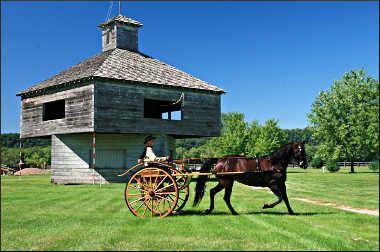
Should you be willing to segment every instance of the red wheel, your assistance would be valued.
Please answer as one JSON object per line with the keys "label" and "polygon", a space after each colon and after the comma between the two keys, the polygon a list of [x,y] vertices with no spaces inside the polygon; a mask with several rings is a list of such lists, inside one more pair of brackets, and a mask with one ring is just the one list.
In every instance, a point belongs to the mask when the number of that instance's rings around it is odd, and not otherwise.
{"label": "red wheel", "polygon": [[144,168],[133,175],[126,186],[125,193],[125,197],[126,203],[130,211],[135,215],[139,217],[144,217],[148,215],[155,216],[165,217],[171,213],[176,206],[178,199],[178,188],[175,179],[166,171],[160,168]]}

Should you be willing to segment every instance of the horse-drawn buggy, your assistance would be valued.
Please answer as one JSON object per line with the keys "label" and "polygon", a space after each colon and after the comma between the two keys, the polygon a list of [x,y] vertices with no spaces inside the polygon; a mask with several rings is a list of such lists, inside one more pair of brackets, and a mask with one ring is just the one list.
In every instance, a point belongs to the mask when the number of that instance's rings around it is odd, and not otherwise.
{"label": "horse-drawn buggy", "polygon": [[220,182],[216,186],[210,190],[210,208],[205,211],[210,214],[214,207],[214,195],[225,188],[225,194],[224,199],[232,214],[237,214],[230,204],[230,198],[234,180],[247,185],[256,186],[269,187],[278,198],[277,201],[271,204],[264,204],[263,208],[271,208],[278,204],[283,200],[288,208],[289,214],[295,214],[290,207],[286,193],[285,181],[286,179],[286,169],[291,158],[294,158],[298,165],[303,168],[307,167],[306,155],[304,148],[304,143],[290,143],[282,147],[268,155],[257,158],[253,158],[238,156],[228,156],[220,158],[207,158],[199,171],[194,171],[187,169],[185,163],[176,163],[175,161],[185,161],[183,160],[175,160],[167,163],[159,162],[139,163],[118,176],[123,176],[130,174],[125,190],[125,200],[129,209],[134,215],[139,217],[152,216],[158,216],[162,218],[172,214],[180,212],[186,204],[189,198],[189,187],[192,177],[198,175],[194,205],[198,204],[203,196],[208,175],[214,174]]}

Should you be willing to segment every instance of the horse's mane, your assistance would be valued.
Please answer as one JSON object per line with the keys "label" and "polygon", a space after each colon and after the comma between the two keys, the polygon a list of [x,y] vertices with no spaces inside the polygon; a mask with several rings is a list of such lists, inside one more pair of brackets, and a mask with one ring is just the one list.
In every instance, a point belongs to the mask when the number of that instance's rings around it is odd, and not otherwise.
{"label": "horse's mane", "polygon": [[285,151],[286,152],[287,152],[290,145],[294,144],[292,143],[289,143],[285,144],[276,150],[266,155],[262,156],[262,158],[268,158],[272,160],[275,160],[281,158]]}
{"label": "horse's mane", "polygon": [[[292,143],[288,143],[283,145],[276,150],[266,155],[261,156],[258,158],[267,158],[272,160],[281,159],[282,155],[283,157],[284,152],[287,152],[289,148],[293,143],[292,141]],[[228,160],[230,161],[235,159],[232,157],[242,157],[248,160],[251,160],[256,158],[254,157],[247,157],[240,155],[228,155],[219,159],[220,161],[224,161]]]}

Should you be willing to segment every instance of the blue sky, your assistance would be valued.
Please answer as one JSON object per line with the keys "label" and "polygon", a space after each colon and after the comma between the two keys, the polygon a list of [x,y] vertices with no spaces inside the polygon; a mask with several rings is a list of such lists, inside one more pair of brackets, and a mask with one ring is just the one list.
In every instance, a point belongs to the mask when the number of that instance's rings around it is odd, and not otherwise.
{"label": "blue sky", "polygon": [[[139,32],[139,47],[140,51],[228,91],[222,97],[222,112],[239,111],[245,113],[248,123],[255,119],[261,123],[270,118],[278,119],[281,128],[305,128],[308,124],[306,114],[321,89],[327,89],[347,71],[363,67],[367,73],[378,80],[379,58],[379,2],[179,2],[136,2],[122,2],[122,14],[137,20],[144,25]],[[1,128],[3,133],[19,132],[20,118],[20,97],[15,97],[17,93],[82,61],[101,52],[101,30],[95,26],[105,21],[111,2],[1,2]],[[118,2],[114,0],[111,17],[118,15]]]}

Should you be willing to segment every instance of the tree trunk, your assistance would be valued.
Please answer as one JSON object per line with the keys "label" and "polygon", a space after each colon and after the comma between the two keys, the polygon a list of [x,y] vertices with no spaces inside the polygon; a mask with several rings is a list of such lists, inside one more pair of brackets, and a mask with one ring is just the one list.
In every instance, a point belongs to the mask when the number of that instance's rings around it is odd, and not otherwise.
{"label": "tree trunk", "polygon": [[350,162],[351,166],[351,170],[350,173],[354,173],[354,161],[352,161]]}

